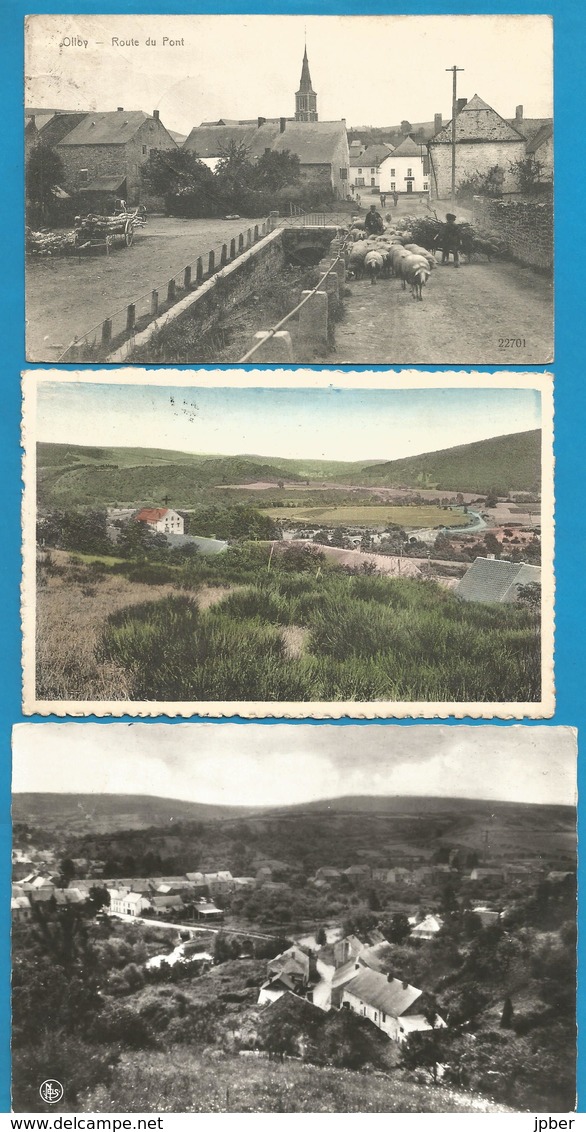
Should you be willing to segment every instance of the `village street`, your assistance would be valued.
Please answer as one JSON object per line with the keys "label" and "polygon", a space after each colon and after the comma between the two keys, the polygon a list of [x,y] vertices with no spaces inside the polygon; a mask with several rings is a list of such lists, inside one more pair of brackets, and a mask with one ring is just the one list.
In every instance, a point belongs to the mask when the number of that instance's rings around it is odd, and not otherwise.
{"label": "village street", "polygon": [[[508,262],[487,262],[482,255],[469,263],[464,261],[459,269],[437,266],[430,276],[421,302],[414,301],[408,288],[403,292],[399,280],[380,280],[374,287],[368,279],[347,281],[349,292],[344,301],[345,315],[335,328],[335,352],[330,359],[337,364],[479,364],[544,364],[551,360],[552,312],[552,282],[531,268]],[[524,345],[500,346],[502,339]],[[298,362],[311,360],[297,355]],[[302,352],[302,342],[296,344]]]}
{"label": "village street", "polygon": [[[147,219],[146,227],[138,231],[130,248],[115,248],[108,256],[102,251],[82,257],[51,258],[32,257],[27,260],[26,283],[26,357],[30,362],[57,361],[74,338],[80,336],[134,300],[157,287],[163,300],[169,279],[181,272],[188,264],[194,267],[197,258],[215,250],[217,260],[222,245],[261,221],[255,220],[195,219],[155,216]],[[207,257],[203,266],[207,270]]]}

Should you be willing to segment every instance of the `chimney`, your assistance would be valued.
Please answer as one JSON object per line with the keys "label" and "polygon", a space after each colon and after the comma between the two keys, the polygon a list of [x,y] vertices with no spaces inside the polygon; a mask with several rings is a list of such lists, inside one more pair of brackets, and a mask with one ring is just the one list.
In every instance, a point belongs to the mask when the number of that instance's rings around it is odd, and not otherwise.
{"label": "chimney", "polygon": [[515,113],[515,120],[517,124],[522,124],[523,120],[523,105],[521,104],[516,106]]}
{"label": "chimney", "polygon": [[286,126],[286,118],[282,117],[279,120],[279,126],[280,132],[281,134],[285,132]]}
{"label": "chimney", "polygon": [[259,116],[257,119],[257,127],[259,128],[263,125],[264,125],[266,121],[266,117]]}
{"label": "chimney", "polygon": [[408,980],[403,980],[402,986],[405,991],[408,988],[409,984]]}
{"label": "chimney", "polygon": [[160,116],[160,113],[158,109],[155,109],[153,112],[153,118],[157,120],[159,120]]}
{"label": "chimney", "polygon": [[120,106],[117,107],[117,112],[123,112],[124,108]]}
{"label": "chimney", "polygon": [[460,112],[466,105],[468,100],[465,98],[459,98],[456,103],[457,107],[457,113],[461,113]]}
{"label": "chimney", "polygon": [[442,129],[443,123],[442,114],[437,112],[434,116],[434,133],[438,133]]}

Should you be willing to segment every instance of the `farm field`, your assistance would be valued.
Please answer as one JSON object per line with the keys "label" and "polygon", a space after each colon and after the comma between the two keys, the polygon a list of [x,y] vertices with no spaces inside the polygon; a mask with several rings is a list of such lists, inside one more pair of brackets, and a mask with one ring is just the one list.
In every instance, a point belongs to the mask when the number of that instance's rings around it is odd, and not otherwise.
{"label": "farm field", "polygon": [[262,513],[273,519],[296,522],[319,523],[325,526],[332,526],[353,524],[383,528],[391,523],[404,528],[411,528],[446,526],[466,526],[467,516],[461,511],[450,511],[434,506],[416,505],[412,506],[372,505],[357,505],[340,505],[317,507],[303,506],[286,509],[275,507],[262,509]]}

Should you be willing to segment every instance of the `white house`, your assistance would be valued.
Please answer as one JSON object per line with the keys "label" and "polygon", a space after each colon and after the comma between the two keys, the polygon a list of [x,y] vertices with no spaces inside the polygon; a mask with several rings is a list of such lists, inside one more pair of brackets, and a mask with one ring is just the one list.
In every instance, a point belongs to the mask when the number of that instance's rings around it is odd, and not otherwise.
{"label": "white house", "polygon": [[[367,1018],[392,1040],[398,1042],[405,1041],[410,1032],[433,1029],[423,1014],[417,1014],[413,1007],[423,992],[408,983],[368,968],[362,968],[344,987],[342,997],[342,1008],[349,1009],[359,1015]],[[437,1024],[445,1026],[441,1018]]]}
{"label": "white house", "polygon": [[443,925],[443,921],[435,915],[429,914],[422,920],[414,925],[411,930],[411,939],[431,940],[435,938],[440,931]]}
{"label": "white house", "polygon": [[379,168],[379,187],[381,193],[390,193],[407,194],[429,192],[429,159],[424,145],[416,142],[408,134],[396,149],[381,161]]}
{"label": "white house", "polygon": [[350,160],[350,190],[359,190],[369,188],[374,192],[379,190],[380,185],[379,168],[382,162],[395,149],[392,145],[385,143],[378,143],[368,147],[360,153],[351,153]]}
{"label": "white house", "polygon": [[145,508],[138,511],[134,516],[134,521],[144,523],[150,528],[158,533],[180,535],[184,535],[184,521],[181,515],[177,511],[167,508]]}

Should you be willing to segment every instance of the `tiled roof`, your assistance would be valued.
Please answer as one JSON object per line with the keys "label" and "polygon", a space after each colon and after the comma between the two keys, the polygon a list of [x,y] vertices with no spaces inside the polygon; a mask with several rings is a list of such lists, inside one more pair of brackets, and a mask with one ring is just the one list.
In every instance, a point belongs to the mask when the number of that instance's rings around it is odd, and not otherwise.
{"label": "tiled roof", "polygon": [[540,567],[519,563],[506,562],[501,560],[478,557],[455,588],[454,593],[460,598],[467,601],[488,602],[507,602],[516,600],[516,586],[530,582],[539,582],[541,577]]}
{"label": "tiled roof", "polygon": [[346,139],[346,127],[343,121],[325,122],[299,122],[287,120],[282,133],[278,122],[267,121],[259,127],[242,125],[232,126],[213,126],[197,127],[192,130],[185,144],[186,148],[196,152],[200,158],[219,157],[231,143],[242,144],[246,147],[250,159],[260,158],[267,149],[277,152],[288,150],[298,156],[301,164],[314,164],[331,163],[339,142]]}
{"label": "tiled roof", "polygon": [[[518,141],[524,140],[524,136],[518,129],[514,127],[476,94],[463,107],[456,117],[456,143],[473,142]],[[431,144],[451,144],[452,138],[451,120],[431,140]]]}
{"label": "tiled roof", "polygon": [[192,151],[200,158],[213,158],[220,157],[233,141],[237,145],[243,144],[248,147],[256,130],[256,126],[236,125],[223,126],[215,125],[206,125],[193,128],[187,138],[183,148]]}
{"label": "tiled roof", "polygon": [[112,112],[90,113],[63,138],[59,144],[64,146],[79,145],[124,144],[131,140],[149,116],[144,111],[110,111]]}
{"label": "tiled roof", "polygon": [[422,991],[397,979],[389,979],[376,971],[366,968],[356,975],[345,987],[345,991],[351,994],[366,1003],[394,1017],[399,1017],[421,996]]}
{"label": "tiled roof", "polygon": [[225,541],[197,536],[187,535],[182,535],[169,532],[166,537],[169,545],[172,547],[181,547],[189,545],[195,546],[200,553],[204,554],[217,554],[226,550],[229,544]]}
{"label": "tiled roof", "polygon": [[54,146],[58,144],[78,125],[88,116],[87,111],[82,112],[64,113],[55,114],[51,119],[41,126],[39,131],[42,142],[49,146]]}
{"label": "tiled roof", "polygon": [[137,522],[157,523],[168,513],[168,508],[144,508],[138,511],[134,517]]}
{"label": "tiled roof", "polygon": [[415,141],[412,137],[408,135],[403,140],[396,148],[393,152],[392,156],[397,157],[421,157],[424,149],[424,145]]}
{"label": "tiled roof", "polygon": [[378,143],[370,146],[359,155],[351,157],[350,164],[353,168],[358,167],[363,167],[378,166],[382,160],[390,155],[395,150],[392,145],[385,143]]}

